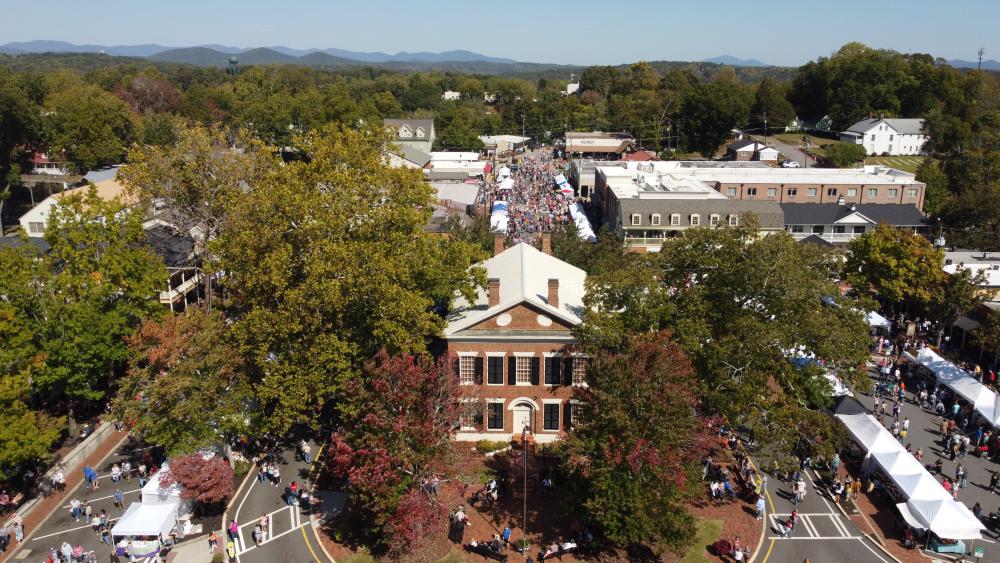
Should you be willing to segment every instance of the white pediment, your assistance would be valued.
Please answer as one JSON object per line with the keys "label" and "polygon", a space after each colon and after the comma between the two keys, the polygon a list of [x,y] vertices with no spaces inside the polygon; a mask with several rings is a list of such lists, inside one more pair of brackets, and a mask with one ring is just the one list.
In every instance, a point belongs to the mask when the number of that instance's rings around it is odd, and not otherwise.
{"label": "white pediment", "polygon": [[858,212],[854,212],[834,222],[834,224],[864,225],[875,225],[876,222]]}

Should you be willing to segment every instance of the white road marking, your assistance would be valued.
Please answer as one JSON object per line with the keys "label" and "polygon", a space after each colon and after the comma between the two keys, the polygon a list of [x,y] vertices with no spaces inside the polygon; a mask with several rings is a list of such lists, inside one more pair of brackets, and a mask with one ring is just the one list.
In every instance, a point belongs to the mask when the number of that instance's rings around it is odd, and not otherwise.
{"label": "white road marking", "polygon": [[[35,541],[55,536],[69,532],[93,527],[89,524],[85,525],[76,527],[63,530],[45,535],[39,536],[33,536],[31,541]],[[119,519],[119,517],[109,519],[109,524]]]}
{"label": "white road marking", "polygon": [[890,563],[881,556],[861,538],[857,538],[860,543],[866,547],[877,559],[883,563]]}
{"label": "white road marking", "polygon": [[801,516],[800,519],[803,525],[811,537],[820,537],[820,535],[816,529],[814,525],[808,516]]}
{"label": "white road marking", "polygon": [[834,524],[841,533],[846,537],[852,537],[849,531],[844,523],[840,520],[840,516],[835,514],[831,514],[830,517]]}
{"label": "white road marking", "polygon": [[269,514],[267,517],[267,530],[265,535],[268,539],[273,536],[273,514]]}
{"label": "white road marking", "polygon": [[[84,499],[88,502],[95,502],[109,499],[114,498],[114,494],[108,496],[91,499]],[[138,492],[141,492],[141,488],[129,491],[123,491],[123,495],[126,495]],[[61,508],[68,509],[71,507],[67,504],[62,506]]]}

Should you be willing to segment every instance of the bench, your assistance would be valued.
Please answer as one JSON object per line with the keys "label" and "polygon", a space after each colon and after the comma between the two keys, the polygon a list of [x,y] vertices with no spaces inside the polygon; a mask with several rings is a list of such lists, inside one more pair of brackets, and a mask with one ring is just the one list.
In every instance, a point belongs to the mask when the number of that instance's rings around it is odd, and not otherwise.
{"label": "bench", "polygon": [[470,552],[478,554],[484,557],[504,563],[508,561],[508,557],[505,553],[494,551],[487,544],[483,543],[474,546],[470,544],[463,545],[464,549]]}

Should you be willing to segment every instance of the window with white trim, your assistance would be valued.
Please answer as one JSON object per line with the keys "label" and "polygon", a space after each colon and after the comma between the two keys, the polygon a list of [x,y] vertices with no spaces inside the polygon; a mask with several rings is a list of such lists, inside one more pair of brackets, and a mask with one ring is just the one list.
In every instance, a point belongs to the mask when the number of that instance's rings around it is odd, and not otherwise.
{"label": "window with white trim", "polygon": [[698,214],[691,214],[689,218],[690,224],[692,226],[700,226],[700,215]]}
{"label": "window with white trim", "polygon": [[44,232],[44,222],[29,222],[29,232],[34,233],[40,233]]}
{"label": "window with white trim", "polygon": [[768,197],[776,197],[777,193],[777,188],[767,188],[767,193]]}
{"label": "window with white trim", "polygon": [[797,188],[788,188],[786,191],[786,196],[790,198],[794,198],[797,194]]}
{"label": "window with white trim", "polygon": [[738,216],[735,214],[730,214],[728,217],[728,225],[732,227],[738,226]]}
{"label": "window with white trim", "polygon": [[816,197],[817,195],[817,188],[808,188],[807,192],[809,197]]}
{"label": "window with white trim", "polygon": [[655,213],[651,215],[651,225],[655,226],[659,226],[661,223],[661,215],[657,213]]}
{"label": "window with white trim", "polygon": [[582,356],[573,357],[572,385],[581,386],[586,384],[586,376],[589,363],[589,359]]}
{"label": "window with white trim", "polygon": [[912,188],[908,190],[908,197],[912,198],[916,198],[918,195],[918,189],[912,189]]}
{"label": "window with white trim", "polygon": [[515,382],[518,384],[531,384],[531,357],[519,356],[515,358],[516,363],[515,366],[515,375],[516,377]]}
{"label": "window with white trim", "polygon": [[715,227],[719,226],[720,220],[720,216],[716,214],[711,214],[710,217],[710,226]]}
{"label": "window with white trim", "polygon": [[475,357],[471,356],[461,356],[459,359],[459,379],[461,384],[470,384],[474,383],[475,367]]}
{"label": "window with white trim", "polygon": [[856,197],[857,195],[857,188],[848,188],[847,191],[847,196],[850,197]]}
{"label": "window with white trim", "polygon": [[642,225],[641,224],[641,215],[639,214],[632,214],[630,219],[631,221],[631,225],[636,226]]}
{"label": "window with white trim", "polygon": [[826,192],[827,196],[837,196],[838,192],[837,188],[827,188]]}
{"label": "window with white trim", "polygon": [[877,197],[878,190],[875,188],[869,188],[868,191],[868,196],[869,198],[873,198]]}
{"label": "window with white trim", "polygon": [[477,424],[482,424],[482,418],[483,406],[481,402],[474,399],[459,399],[462,403],[459,414],[459,428],[462,430],[474,430]]}
{"label": "window with white trim", "polygon": [[750,187],[746,188],[746,195],[749,196],[756,196],[757,192],[757,188],[755,187]]}
{"label": "window with white trim", "polygon": [[888,196],[892,198],[894,198],[898,196],[898,189],[894,188],[889,188],[888,191]]}
{"label": "window with white trim", "polygon": [[736,197],[737,195],[737,188],[736,188],[730,187],[732,188],[728,188],[727,193],[729,197]]}
{"label": "window with white trim", "polygon": [[680,224],[680,215],[678,214],[671,214],[670,217],[670,225],[673,226],[679,226]]}

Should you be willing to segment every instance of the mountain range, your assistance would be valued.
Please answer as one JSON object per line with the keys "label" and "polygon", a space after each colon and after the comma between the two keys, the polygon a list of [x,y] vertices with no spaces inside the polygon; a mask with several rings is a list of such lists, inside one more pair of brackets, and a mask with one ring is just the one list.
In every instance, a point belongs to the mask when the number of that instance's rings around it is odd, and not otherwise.
{"label": "mountain range", "polygon": [[[968,68],[970,69],[975,68],[979,65],[978,61],[969,61],[956,59],[954,60],[949,60],[947,63],[956,68]],[[1000,61],[990,59],[986,60],[983,60],[981,67],[983,70],[1000,71]]]}
{"label": "mountain range", "polygon": [[437,53],[431,52],[401,52],[394,54],[379,52],[361,52],[335,48],[323,49],[297,49],[281,46],[247,49],[223,45],[211,44],[192,47],[175,47],[153,44],[111,46],[87,44],[80,45],[62,41],[37,40],[24,42],[11,42],[0,46],[0,53],[13,54],[55,52],[88,53],[105,53],[110,55],[147,58],[154,60],[172,62],[184,62],[206,66],[225,66],[230,56],[237,55],[244,64],[280,64],[287,63],[314,64],[322,66],[339,65],[361,62],[373,63],[452,62],[482,62],[502,64],[513,64],[519,62],[512,59],[489,56],[465,50],[454,50]]}

